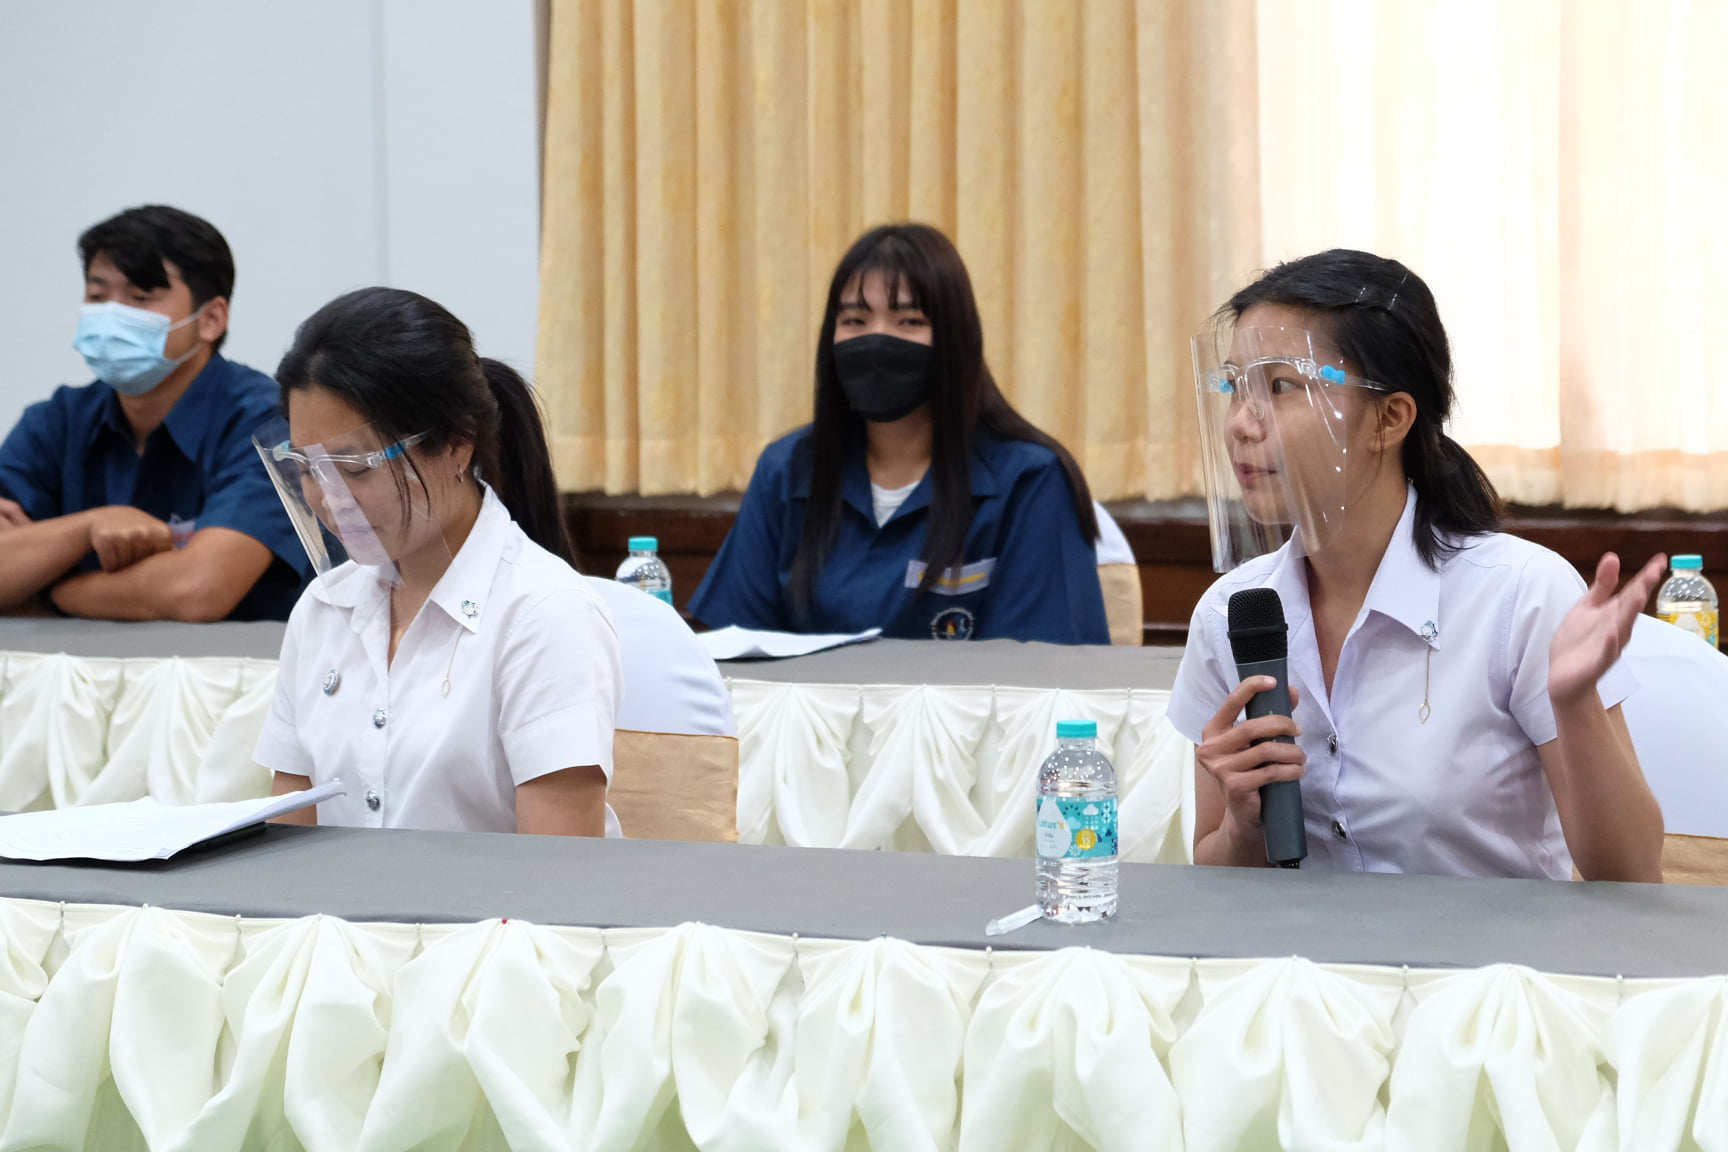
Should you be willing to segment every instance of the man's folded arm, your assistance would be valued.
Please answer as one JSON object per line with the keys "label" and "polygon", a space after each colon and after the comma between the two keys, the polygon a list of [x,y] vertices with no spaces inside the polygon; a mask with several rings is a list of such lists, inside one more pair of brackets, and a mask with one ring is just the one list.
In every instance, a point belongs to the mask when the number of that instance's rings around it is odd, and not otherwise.
{"label": "man's folded arm", "polygon": [[55,587],[52,596],[57,607],[68,615],[117,620],[170,620],[208,623],[226,618],[274,562],[271,550],[253,537],[232,529],[215,527],[197,530],[182,550],[160,552],[114,572],[87,572],[70,577]]}
{"label": "man's folded arm", "polygon": [[14,608],[26,602],[77,564],[92,548],[90,532],[91,518],[87,513],[77,513],[3,529],[0,533],[0,609]]}

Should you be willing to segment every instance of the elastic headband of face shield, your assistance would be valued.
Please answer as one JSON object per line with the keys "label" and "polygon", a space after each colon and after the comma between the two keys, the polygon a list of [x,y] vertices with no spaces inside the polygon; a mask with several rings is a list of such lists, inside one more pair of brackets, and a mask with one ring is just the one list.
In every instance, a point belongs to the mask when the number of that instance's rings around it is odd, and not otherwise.
{"label": "elastic headband of face shield", "polygon": [[286,419],[275,419],[259,430],[252,440],[319,579],[327,579],[347,562],[372,570],[380,581],[400,583],[400,564],[412,555],[441,572],[451,560],[426,486],[407,452],[427,437],[426,432],[387,442],[369,426],[361,426],[323,443],[293,444]]}
{"label": "elastic headband of face shield", "polygon": [[1325,333],[1287,327],[1239,327],[1227,319],[1211,323],[1192,340],[1201,439],[1201,462],[1215,570],[1224,573],[1255,557],[1276,551],[1296,535],[1306,553],[1324,549],[1343,531],[1351,495],[1364,480],[1363,464],[1350,457],[1351,416],[1361,398],[1395,391],[1349,370]]}

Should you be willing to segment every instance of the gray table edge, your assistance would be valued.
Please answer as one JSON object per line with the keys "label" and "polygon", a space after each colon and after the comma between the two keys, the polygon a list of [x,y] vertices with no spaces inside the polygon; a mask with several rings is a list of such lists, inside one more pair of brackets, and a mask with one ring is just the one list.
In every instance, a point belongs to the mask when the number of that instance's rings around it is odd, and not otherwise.
{"label": "gray table edge", "polygon": [[885,934],[918,944],[975,949],[1048,950],[1081,945],[1119,953],[1204,958],[1268,958],[1297,955],[1318,962],[1445,968],[1513,963],[1552,973],[1638,978],[1728,974],[1728,889],[1695,887],[1208,868],[1130,863],[1121,868],[1121,911],[1111,922],[1077,928],[1039,922],[1006,937],[985,937],[984,923],[1031,902],[1031,860],[647,841],[604,841],[528,836],[272,826],[259,837],[152,865],[0,862],[0,896],[51,901],[136,906],[265,918],[328,914],[353,922],[464,923],[496,918],[599,928],[667,927],[695,920],[731,929],[822,938],[865,939]]}

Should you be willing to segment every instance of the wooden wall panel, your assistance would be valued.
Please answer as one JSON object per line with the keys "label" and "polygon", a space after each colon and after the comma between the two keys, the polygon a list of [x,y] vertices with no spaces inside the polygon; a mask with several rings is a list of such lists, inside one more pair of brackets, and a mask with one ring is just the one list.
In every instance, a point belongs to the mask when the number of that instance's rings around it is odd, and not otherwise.
{"label": "wooden wall panel", "polygon": [[566,495],[565,500],[566,521],[576,549],[580,569],[587,574],[611,577],[628,554],[627,541],[632,535],[656,536],[660,543],[659,553],[671,573],[675,605],[682,613],[735,520],[739,497],[610,497],[594,495]]}
{"label": "wooden wall panel", "polygon": [[[612,497],[590,494],[566,496],[566,515],[584,572],[609,576],[626,555],[629,535],[655,535],[673,579],[675,604],[682,612],[734,521],[740,497]],[[1589,578],[1601,554],[1615,550],[1628,568],[1657,552],[1702,554],[1705,574],[1728,577],[1728,513],[1705,515],[1657,512],[1632,515],[1540,508],[1512,508],[1506,530],[1556,551]],[[1121,501],[1110,506],[1140,564],[1147,644],[1182,644],[1195,603],[1214,579],[1205,516],[1196,501],[1165,505]]]}

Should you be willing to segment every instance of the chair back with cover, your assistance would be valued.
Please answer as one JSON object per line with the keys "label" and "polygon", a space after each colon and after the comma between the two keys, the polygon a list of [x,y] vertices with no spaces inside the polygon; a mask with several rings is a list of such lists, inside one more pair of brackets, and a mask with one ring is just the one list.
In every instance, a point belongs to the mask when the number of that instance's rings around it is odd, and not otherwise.
{"label": "chair back with cover", "polygon": [[1721,838],[1670,834],[1665,837],[1662,865],[1664,883],[1728,886],[1728,838]]}
{"label": "chair back with cover", "polygon": [[1728,729],[1721,721],[1721,709],[1728,700],[1728,658],[1694,635],[1652,617],[1639,617],[1623,657],[1639,684],[1623,704],[1623,712],[1642,770],[1664,814],[1666,832],[1691,837],[1728,838]]}
{"label": "chair back with cover", "polygon": [[614,734],[614,777],[607,796],[626,837],[638,839],[726,842],[738,841],[736,817],[740,746],[736,738],[643,732],[619,729]]}
{"label": "chair back with cover", "polygon": [[1142,646],[1144,640],[1143,597],[1138,564],[1123,532],[1101,503],[1093,502],[1099,528],[1099,537],[1096,543],[1098,571],[1112,645]]}
{"label": "chair back with cover", "polygon": [[649,594],[613,580],[588,576],[589,584],[605,599],[620,641],[625,688],[616,723],[620,729],[688,735],[736,737],[737,732],[728,691],[715,663],[675,608]]}
{"label": "chair back with cover", "polygon": [[739,751],[729,694],[717,667],[676,610],[648,593],[591,575],[589,581],[607,602],[621,644],[625,693],[618,712],[614,746],[614,775],[607,795],[626,836],[637,839],[735,841]]}

